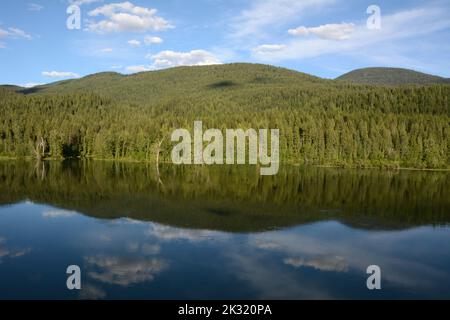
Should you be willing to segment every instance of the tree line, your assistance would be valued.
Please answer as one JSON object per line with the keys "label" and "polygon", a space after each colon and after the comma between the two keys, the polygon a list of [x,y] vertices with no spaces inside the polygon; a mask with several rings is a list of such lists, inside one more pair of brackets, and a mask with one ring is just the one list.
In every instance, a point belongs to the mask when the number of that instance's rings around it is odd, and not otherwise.
{"label": "tree line", "polygon": [[134,93],[121,92],[124,99],[119,99],[85,90],[81,92],[23,95],[4,88],[0,90],[0,157],[33,157],[41,159],[87,158],[120,160],[155,161],[158,153],[162,161],[170,161],[171,148],[170,135],[173,130],[179,128],[192,128],[194,120],[202,120],[205,128],[280,129],[280,157],[283,162],[302,164],[362,167],[374,166],[383,167],[449,168],[449,115],[450,85],[383,87],[343,84],[326,85],[315,83],[300,86],[273,84],[246,86],[235,85],[231,82],[222,82],[194,92],[180,90],[145,101],[136,101]]}

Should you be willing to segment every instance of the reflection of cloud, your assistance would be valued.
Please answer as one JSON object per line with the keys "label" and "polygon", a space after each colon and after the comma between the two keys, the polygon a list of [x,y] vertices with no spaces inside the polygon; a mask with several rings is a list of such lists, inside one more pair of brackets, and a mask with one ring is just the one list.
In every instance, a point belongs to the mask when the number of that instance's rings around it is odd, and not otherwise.
{"label": "reflection of cloud", "polygon": [[0,238],[0,258],[4,257],[8,255],[9,255],[9,251],[4,245],[4,243],[7,241],[3,238]]}
{"label": "reflection of cloud", "polygon": [[231,252],[227,253],[231,269],[227,272],[233,271],[237,277],[256,290],[259,295],[256,299],[329,299],[331,296],[326,287],[317,286],[315,282],[305,278],[304,281],[299,281],[295,274],[285,269],[281,268],[278,264],[274,264],[269,261],[265,260],[263,256],[258,255],[251,251],[246,250],[245,252]]}
{"label": "reflection of cloud", "polygon": [[134,284],[152,281],[155,275],[166,269],[169,265],[163,260],[159,259],[127,258],[107,256],[94,256],[85,258],[86,263],[89,268],[95,268],[101,271],[90,271],[88,274],[91,278],[104,283],[122,286],[127,286]]}
{"label": "reflection of cloud", "polygon": [[161,251],[161,247],[159,245],[143,244],[142,247],[142,253],[146,255],[153,255],[157,254]]}
{"label": "reflection of cloud", "polygon": [[144,224],[144,222],[142,221],[137,220],[129,218],[123,218],[119,220],[114,221],[116,222],[114,223],[120,223],[122,222],[126,224],[133,224],[137,225],[140,224]]}
{"label": "reflection of cloud", "polygon": [[[280,248],[272,249],[288,257],[320,257],[311,259],[285,259],[283,263],[299,268],[303,266],[311,267],[324,271],[335,268],[340,269],[351,270],[365,278],[367,266],[375,264],[382,268],[384,281],[406,288],[430,290],[442,283],[450,282],[450,274],[445,270],[432,263],[436,257],[450,259],[450,255],[439,248],[431,248],[428,241],[420,241],[417,239],[431,240],[437,243],[445,243],[450,240],[449,235],[444,233],[437,233],[434,229],[431,234],[429,228],[425,227],[410,230],[390,232],[381,231],[373,232],[354,230],[335,222],[313,224],[313,226],[301,226],[297,232],[272,232],[250,236],[250,247],[261,248],[260,243],[277,243]],[[404,248],[409,248],[414,242],[414,252],[409,252]],[[331,257],[341,257],[342,261],[334,261]]]}
{"label": "reflection of cloud", "polygon": [[275,250],[280,248],[280,247],[277,243],[269,242],[264,242],[256,241],[254,245],[259,249],[268,250]]}
{"label": "reflection of cloud", "polygon": [[169,241],[180,240],[184,240],[192,242],[198,242],[206,240],[210,240],[222,237],[225,237],[225,234],[217,232],[206,230],[202,230],[182,229],[160,225],[152,224],[149,230],[149,234],[161,240]]}
{"label": "reflection of cloud", "polygon": [[72,211],[62,210],[49,210],[51,211],[47,211],[43,212],[42,216],[45,218],[62,218],[71,217],[75,215],[76,215],[76,213]]}
{"label": "reflection of cloud", "polygon": [[2,258],[16,258],[21,257],[31,252],[31,248],[17,249],[9,249],[6,245],[6,239],[2,237],[0,237],[0,264]]}
{"label": "reflection of cloud", "polygon": [[106,292],[100,288],[97,287],[91,284],[86,284],[82,286],[82,289],[80,293],[80,299],[85,300],[93,300],[104,299],[106,296]]}
{"label": "reflection of cloud", "polygon": [[131,253],[134,253],[138,251],[139,249],[139,243],[137,242],[129,242],[127,245],[127,251]]}
{"label": "reflection of cloud", "polygon": [[131,253],[135,253],[139,252],[139,250],[145,255],[154,255],[160,253],[161,249],[160,245],[156,245],[145,243],[141,245],[137,242],[131,242],[127,244],[127,251]]}
{"label": "reflection of cloud", "polygon": [[285,264],[292,266],[295,268],[306,267],[311,267],[318,270],[323,271],[327,271],[344,272],[348,271],[348,265],[344,258],[337,256],[320,256],[322,257],[311,258],[313,259],[293,258],[288,258],[284,260]]}

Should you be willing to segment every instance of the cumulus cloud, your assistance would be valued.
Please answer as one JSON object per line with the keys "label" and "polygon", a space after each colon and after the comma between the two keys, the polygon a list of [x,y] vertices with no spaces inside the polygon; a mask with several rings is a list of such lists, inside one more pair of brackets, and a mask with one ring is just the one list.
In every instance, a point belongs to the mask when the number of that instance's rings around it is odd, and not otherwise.
{"label": "cumulus cloud", "polygon": [[265,37],[268,30],[274,27],[272,26],[283,24],[293,19],[297,19],[306,12],[311,12],[312,9],[317,8],[321,8],[334,2],[336,0],[305,0],[301,1],[297,0],[254,0],[249,2],[251,5],[240,13],[236,18],[232,20],[231,25],[232,32],[230,37],[241,39],[256,39]]}
{"label": "cumulus cloud", "polygon": [[163,39],[159,37],[153,36],[148,36],[144,38],[144,43],[147,45],[157,44],[161,44],[163,41]]}
{"label": "cumulus cloud", "polygon": [[136,6],[130,2],[124,2],[120,3],[116,3],[108,4],[93,10],[87,14],[91,17],[96,17],[103,16],[105,19],[97,21],[89,21],[87,28],[86,30],[99,33],[122,32],[137,32],[158,31],[162,31],[172,27],[164,18],[157,16],[157,10],[155,9],[147,8]]}
{"label": "cumulus cloud", "polygon": [[189,52],[178,52],[167,50],[154,55],[149,56],[147,57],[153,60],[153,69],[160,69],[173,67],[180,66],[197,66],[212,65],[221,64],[222,62],[210,52],[203,50],[193,50]]}
{"label": "cumulus cloud", "polygon": [[143,72],[169,68],[181,66],[195,66],[216,65],[222,63],[215,55],[207,51],[203,50],[193,50],[189,52],[178,52],[167,50],[154,55],[149,54],[145,58],[152,60],[154,63],[147,65],[134,65],[126,67],[126,71],[133,73]]}
{"label": "cumulus cloud", "polygon": [[30,83],[21,84],[20,86],[26,88],[30,88],[38,86],[43,85],[43,83],[34,83],[30,82]]}
{"label": "cumulus cloud", "polygon": [[[324,55],[341,54],[353,54],[362,50],[368,50],[368,56],[373,57],[381,50],[386,55],[386,47],[394,45],[400,41],[450,28],[450,22],[442,9],[438,7],[429,7],[425,8],[415,8],[383,16],[383,27],[379,30],[369,30],[365,23],[351,26],[333,25],[329,25],[313,28],[303,28],[291,29],[290,33],[294,35],[305,35],[312,33],[318,37],[295,37],[291,40],[285,43],[285,48],[277,51],[254,51],[253,56],[260,60],[271,62],[285,60],[290,60],[316,57]],[[342,39],[350,35],[349,30],[353,30],[350,37],[344,41],[336,41],[336,39]],[[405,24],[410,27],[404,28]]]}
{"label": "cumulus cloud", "polygon": [[108,53],[113,52],[113,49],[111,48],[105,48],[101,49],[101,52],[104,53]]}
{"label": "cumulus cloud", "polygon": [[125,287],[130,285],[152,281],[156,275],[162,272],[168,267],[168,263],[160,259],[144,259],[140,258],[136,259],[131,259],[109,256],[94,256],[92,257],[86,257],[85,259],[87,267],[91,269],[95,269],[95,271],[89,271],[88,274],[90,278],[107,284],[117,285]]}
{"label": "cumulus cloud", "polygon": [[41,11],[44,7],[42,5],[34,3],[29,3],[28,6],[28,10],[31,11]]}
{"label": "cumulus cloud", "polygon": [[261,45],[254,48],[253,51],[257,53],[262,53],[278,51],[284,49],[286,46],[282,44],[264,44],[266,45]]}
{"label": "cumulus cloud", "polygon": [[125,68],[127,72],[135,73],[144,72],[153,70],[151,66],[141,65],[132,65],[134,66],[129,66]]}
{"label": "cumulus cloud", "polygon": [[355,32],[355,25],[352,23],[342,23],[340,24],[327,24],[316,27],[309,27],[309,28],[302,26],[295,29],[289,29],[288,33],[295,36],[305,36],[311,34],[313,34],[323,39],[336,40],[345,40],[350,38],[351,34]]}
{"label": "cumulus cloud", "polygon": [[141,44],[141,42],[137,40],[133,39],[131,40],[129,40],[128,43],[130,46],[135,47],[139,47]]}
{"label": "cumulus cloud", "polygon": [[68,72],[50,71],[45,71],[41,73],[43,76],[53,78],[78,78],[81,77],[77,74],[73,72]]}

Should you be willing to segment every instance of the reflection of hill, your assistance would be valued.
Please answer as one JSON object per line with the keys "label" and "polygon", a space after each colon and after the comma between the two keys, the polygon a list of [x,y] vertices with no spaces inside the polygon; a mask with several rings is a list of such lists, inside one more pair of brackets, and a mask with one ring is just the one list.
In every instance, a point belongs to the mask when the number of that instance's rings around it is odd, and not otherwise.
{"label": "reflection of hill", "polygon": [[404,228],[422,225],[440,225],[450,223],[449,179],[447,172],[422,172],[366,170],[362,171],[337,169],[284,167],[276,177],[261,177],[255,167],[177,167],[169,166],[161,168],[161,184],[158,180],[154,166],[107,162],[49,162],[37,166],[29,162],[0,162],[0,203],[5,204],[15,203],[26,199],[76,211],[96,218],[111,219],[125,217],[140,220],[147,220],[174,226],[240,232],[259,231],[330,219],[336,219],[354,227],[367,229],[394,228]]}

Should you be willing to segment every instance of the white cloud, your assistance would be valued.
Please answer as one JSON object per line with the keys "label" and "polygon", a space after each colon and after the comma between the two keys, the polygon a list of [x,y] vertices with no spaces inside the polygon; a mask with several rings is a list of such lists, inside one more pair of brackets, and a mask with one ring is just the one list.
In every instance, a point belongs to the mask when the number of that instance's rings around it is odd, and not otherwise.
{"label": "white cloud", "polygon": [[336,40],[346,40],[350,38],[351,34],[355,32],[355,25],[352,23],[342,23],[340,24],[327,24],[316,27],[311,27],[309,28],[302,26],[295,29],[289,29],[288,33],[295,36],[305,36],[311,34],[313,34],[323,39]]}
{"label": "white cloud", "polygon": [[163,41],[164,40],[159,37],[152,36],[148,36],[144,38],[144,43],[147,45],[157,44],[161,44]]}
{"label": "white cloud", "polygon": [[31,88],[37,86],[43,85],[43,83],[24,83],[26,84],[22,84],[19,86],[26,88]]}
{"label": "white cloud", "polygon": [[24,31],[20,29],[16,28],[9,28],[9,35],[14,38],[20,38],[31,39],[32,37]]}
{"label": "white cloud", "polygon": [[149,71],[154,70],[150,67],[152,66],[138,65],[133,65],[135,66],[130,66],[126,67],[126,71],[133,73],[136,73]]}
{"label": "white cloud", "polygon": [[53,78],[77,78],[81,77],[77,74],[72,72],[68,72],[50,71],[45,71],[41,73],[43,76]]}
{"label": "white cloud", "polygon": [[[324,38],[295,38],[286,43],[286,48],[275,51],[253,52],[253,57],[262,61],[275,62],[285,60],[295,60],[316,57],[324,55],[361,53],[363,51],[367,52],[366,57],[369,58],[378,54],[381,49],[387,56],[386,47],[400,43],[400,41],[418,37],[445,29],[450,28],[450,21],[442,9],[437,7],[429,7],[425,8],[416,8],[405,11],[401,11],[390,15],[384,15],[382,27],[380,30],[369,30],[366,26],[365,22],[359,25],[354,25],[354,30],[350,38],[345,41],[337,41]],[[301,34],[306,32],[301,29],[295,32]],[[324,36],[324,28],[319,32]],[[405,48],[404,41],[402,47]]]}
{"label": "white cloud", "polygon": [[81,6],[86,4],[87,5],[98,2],[103,2],[103,0],[69,0],[69,3],[73,5]]}
{"label": "white cloud", "polygon": [[172,27],[164,18],[156,16],[157,10],[153,9],[136,6],[130,2],[123,2],[121,3],[114,3],[105,5],[89,12],[88,16],[93,17],[103,16],[107,18],[99,21],[90,21],[88,24],[87,30],[98,33],[121,32],[135,32],[162,31]]}
{"label": "white cloud", "polygon": [[101,52],[106,53],[107,53],[113,52],[113,49],[111,48],[105,48],[101,49]]}
{"label": "white cloud", "polygon": [[257,53],[262,53],[278,51],[284,49],[286,46],[282,44],[264,44],[266,45],[261,45],[254,48],[253,51]]}
{"label": "white cloud", "polygon": [[42,5],[34,3],[29,3],[28,6],[28,10],[31,11],[41,11],[44,7]]}
{"label": "white cloud", "polygon": [[19,38],[32,39],[32,36],[28,34],[24,31],[18,28],[15,28],[11,27],[6,30],[0,28],[0,38],[5,38],[7,37],[17,39]]}
{"label": "white cloud", "polygon": [[232,21],[231,30],[232,28],[231,38],[248,38],[255,39],[267,37],[266,31],[272,29],[277,25],[283,24],[299,17],[306,12],[310,12],[315,8],[321,8],[336,1],[334,0],[305,0],[301,1],[297,0],[252,0],[250,8],[243,11],[234,19]]}
{"label": "white cloud", "polygon": [[167,50],[168,51],[163,51],[155,55],[151,55],[147,57],[153,60],[153,65],[151,66],[155,69],[160,69],[173,67],[180,66],[195,66],[214,65],[222,63],[218,58],[211,53],[207,51],[203,50],[193,50],[189,52],[178,52]]}
{"label": "white cloud", "polygon": [[129,40],[128,43],[130,46],[135,47],[139,47],[141,44],[141,42],[137,40],[133,39],[131,40]]}

